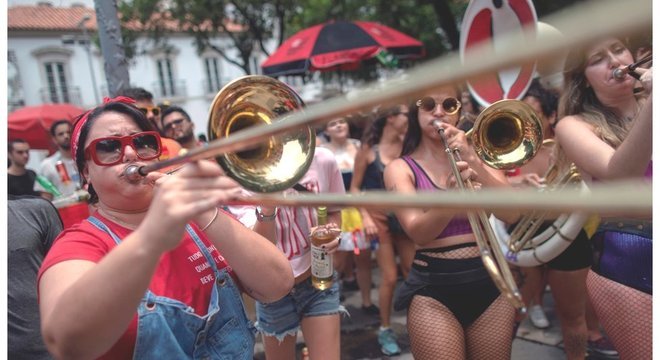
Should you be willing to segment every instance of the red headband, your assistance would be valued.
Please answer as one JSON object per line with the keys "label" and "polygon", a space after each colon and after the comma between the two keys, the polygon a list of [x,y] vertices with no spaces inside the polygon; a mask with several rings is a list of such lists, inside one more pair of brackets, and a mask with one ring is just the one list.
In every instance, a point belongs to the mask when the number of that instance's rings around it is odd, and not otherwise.
{"label": "red headband", "polygon": [[[75,123],[73,129],[71,137],[71,144],[72,154],[75,160],[77,152],[79,139],[81,130],[87,121],[91,112],[99,107],[95,107],[82,114],[79,118]],[[123,96],[118,96],[114,98],[104,97],[103,102],[104,105],[108,103],[114,102],[118,102],[128,104],[133,104],[137,101],[131,98]]]}

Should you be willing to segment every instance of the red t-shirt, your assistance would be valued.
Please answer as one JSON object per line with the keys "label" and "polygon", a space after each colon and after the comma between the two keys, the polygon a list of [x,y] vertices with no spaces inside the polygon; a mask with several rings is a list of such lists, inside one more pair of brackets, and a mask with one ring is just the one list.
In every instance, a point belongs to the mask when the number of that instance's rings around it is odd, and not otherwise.
{"label": "red t-shirt", "polygon": [[[184,238],[178,247],[163,254],[148,288],[156,295],[178,300],[194,308],[196,314],[203,315],[207,313],[211,292],[215,277],[212,269],[204,256],[186,231]],[[95,262],[99,262],[116,244],[110,235],[96,227],[86,220],[63,231],[55,241],[43,262],[38,275],[38,281],[48,268],[60,262],[70,260],[87,260]],[[113,347],[99,359],[122,359],[131,358],[133,354],[137,332],[137,309],[136,314],[127,330]],[[190,224],[210,251],[219,269],[228,268],[231,274],[231,269],[225,260],[195,224]],[[131,230],[118,225],[104,218],[97,212],[94,216],[102,220],[121,240],[129,235]]]}

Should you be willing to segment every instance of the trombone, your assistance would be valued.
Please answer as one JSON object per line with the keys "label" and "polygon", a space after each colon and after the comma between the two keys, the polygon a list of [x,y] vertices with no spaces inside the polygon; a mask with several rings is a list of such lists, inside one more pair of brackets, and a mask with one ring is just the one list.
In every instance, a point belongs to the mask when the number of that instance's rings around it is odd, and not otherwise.
{"label": "trombone", "polygon": [[[542,131],[542,123],[533,108],[524,102],[516,100],[502,100],[492,104],[477,117],[473,128],[469,133],[469,137],[472,141],[474,149],[482,160],[491,167],[498,169],[508,169],[521,166],[533,158],[541,145],[543,136]],[[498,240],[490,224],[488,216],[484,210],[473,212],[468,212],[467,216],[481,254],[482,260],[487,271],[500,291],[513,306],[525,313],[525,306],[520,292],[500,248]],[[462,182],[456,161],[462,161],[457,149],[450,149],[446,136],[439,120],[435,120],[433,124],[442,139],[453,173],[460,191],[474,191],[470,178]]]}
{"label": "trombone", "polygon": [[[261,192],[277,191],[293,184],[305,173],[313,155],[314,136],[309,126],[323,123],[331,119],[376,106],[395,102],[399,99],[419,96],[442,86],[459,82],[484,74],[553,54],[561,50],[581,45],[610,34],[621,34],[643,29],[651,25],[652,20],[650,0],[634,0],[629,2],[611,1],[596,1],[578,6],[582,10],[574,11],[569,20],[561,19],[554,24],[565,33],[572,34],[571,38],[543,43],[512,44],[511,51],[504,51],[494,55],[486,51],[488,44],[483,45],[485,57],[476,56],[476,60],[462,64],[457,55],[434,61],[409,72],[405,80],[389,80],[384,86],[364,89],[355,95],[332,99],[310,107],[305,111],[298,111],[302,105],[297,94],[283,84],[272,85],[278,81],[260,76],[236,80],[230,92],[220,91],[211,107],[210,122],[216,121],[220,126],[216,139],[206,147],[195,149],[181,156],[145,166],[127,168],[125,176],[129,179],[136,180],[152,171],[193,161],[235,153],[237,159],[228,162],[234,164],[241,163],[246,166],[222,165],[238,168],[237,174],[228,174]],[[503,273],[505,278],[494,279],[500,289],[512,289],[510,293],[504,292],[515,306],[521,304],[519,292],[506,274],[505,265],[496,271],[495,261],[500,261],[503,255],[489,245],[491,249],[483,258],[486,268],[496,275]],[[240,180],[243,174],[259,183],[258,176],[251,170],[259,170],[261,165],[253,165],[264,159],[260,164],[268,165],[272,162],[277,174],[271,183],[262,187],[252,181]],[[255,100],[267,96],[256,86],[246,93],[234,94],[246,83],[269,83],[264,87],[285,97],[261,101]],[[529,152],[533,147],[526,139],[529,131],[521,130],[522,137],[515,134],[511,138],[521,139],[522,147],[516,146],[517,151]],[[379,199],[380,206],[422,206],[423,201],[396,204],[386,199]],[[650,209],[649,196],[638,203],[644,212]],[[592,26],[584,28],[583,13],[589,13]],[[289,201],[296,206],[308,206],[314,202]],[[235,99],[223,104],[215,102],[226,98]],[[476,146],[481,139],[480,135],[472,138]],[[269,204],[275,204],[282,199],[271,198]],[[484,208],[473,201],[470,208]],[[495,154],[492,159],[506,159],[507,157]],[[620,196],[613,204],[618,206],[622,204]],[[265,123],[269,126],[252,126],[258,123]],[[240,100],[253,99],[242,105]],[[233,109],[226,106],[232,103],[236,104]],[[581,206],[575,200],[571,206]],[[468,204],[467,196],[461,204]],[[542,202],[533,205],[543,207]],[[341,200],[345,205],[350,201]],[[264,104],[253,106],[244,104]],[[446,206],[442,202],[435,205]],[[227,111],[232,114],[224,116]],[[494,129],[498,126],[487,126]]]}

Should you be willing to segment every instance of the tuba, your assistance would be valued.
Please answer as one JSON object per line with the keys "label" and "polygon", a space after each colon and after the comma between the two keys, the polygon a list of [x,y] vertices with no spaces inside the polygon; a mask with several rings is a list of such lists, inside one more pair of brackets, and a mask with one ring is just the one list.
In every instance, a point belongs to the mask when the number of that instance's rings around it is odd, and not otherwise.
{"label": "tuba", "polygon": [[[524,215],[511,232],[507,230],[506,224],[493,217],[490,222],[496,232],[503,251],[507,253],[507,260],[514,265],[523,266],[535,266],[544,264],[552,260],[567,248],[577,236],[590,216],[583,212],[564,213],[557,217],[552,224],[539,233],[549,214],[545,211],[537,211]],[[569,187],[577,186],[583,191],[588,191],[587,186],[582,180],[576,166],[572,164],[565,170],[560,169],[556,161],[548,169],[544,175],[546,186],[540,191],[560,191]],[[550,144],[556,146],[554,140],[545,140],[543,144]]]}
{"label": "tuba", "polygon": [[[473,129],[468,133],[477,154],[487,165],[497,169],[508,169],[524,164],[534,157],[541,145],[543,136],[541,121],[532,107],[520,100],[501,100],[494,103],[482,112],[475,121]],[[524,310],[524,303],[519,290],[500,247],[497,237],[491,225],[489,218],[484,210],[469,212],[467,216],[478,246],[484,266],[500,291],[514,307]],[[462,160],[456,149],[449,148],[444,132],[436,120],[434,124],[444,143],[445,151],[448,155],[453,174],[457,180],[462,178],[455,162]],[[461,191],[474,190],[469,179],[464,182],[457,181],[458,186]]]}

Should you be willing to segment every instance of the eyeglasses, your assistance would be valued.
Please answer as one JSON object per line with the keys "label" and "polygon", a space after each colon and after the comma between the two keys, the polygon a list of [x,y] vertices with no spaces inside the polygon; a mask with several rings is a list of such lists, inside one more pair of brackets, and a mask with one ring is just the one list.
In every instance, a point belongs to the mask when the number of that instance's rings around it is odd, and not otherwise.
{"label": "eyeglasses", "polygon": [[117,164],[121,162],[124,155],[124,150],[127,145],[130,145],[136,153],[138,158],[142,160],[151,160],[161,156],[161,140],[159,134],[154,131],[147,131],[121,137],[115,136],[104,137],[93,140],[85,150],[85,157],[88,161],[91,158],[98,166],[109,166]]}
{"label": "eyeglasses", "polygon": [[[441,104],[443,111],[448,115],[453,115],[457,113],[461,108],[461,104],[459,100],[453,97],[448,97],[443,100]],[[416,101],[416,105],[421,109],[427,112],[431,112],[435,110],[438,104],[433,98],[429,97],[424,97],[421,99]]]}
{"label": "eyeglasses", "polygon": [[408,116],[409,114],[409,112],[397,112],[392,115],[403,115]]}
{"label": "eyeglasses", "polygon": [[185,120],[186,119],[180,118],[175,120],[174,120],[163,127],[163,131],[166,132],[170,130],[175,126],[179,126],[182,125]]}
{"label": "eyeglasses", "polygon": [[153,115],[157,116],[159,115],[161,110],[159,107],[155,106],[148,106],[144,107],[138,107],[139,110],[145,115],[146,115],[151,111]]}

